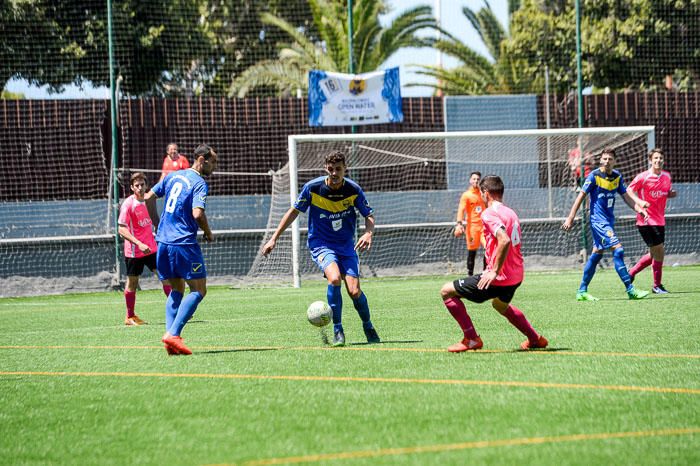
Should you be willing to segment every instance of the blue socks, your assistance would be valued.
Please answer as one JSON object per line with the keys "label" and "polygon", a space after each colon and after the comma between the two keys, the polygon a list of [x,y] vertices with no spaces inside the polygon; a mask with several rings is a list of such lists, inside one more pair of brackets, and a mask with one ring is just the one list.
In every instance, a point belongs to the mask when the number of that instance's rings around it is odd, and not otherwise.
{"label": "blue socks", "polygon": [[[334,325],[334,331],[342,331],[342,303],[341,286],[334,286],[329,284],[327,288],[327,301],[332,310],[332,318]],[[362,291],[360,295],[357,299],[353,299],[353,304],[358,313],[363,323],[363,329],[370,329],[374,327],[370,319],[370,311],[366,296]]]}
{"label": "blue socks", "polygon": [[332,310],[332,320],[334,324],[334,330],[342,329],[342,302],[341,287],[328,284],[327,289],[327,301]]}
{"label": "blue socks", "polygon": [[595,273],[596,268],[602,257],[602,253],[592,253],[589,258],[584,268],[582,280],[578,291],[587,291],[589,284],[593,277]]}
{"label": "blue socks", "polygon": [[625,286],[628,292],[632,287],[632,281],[627,269],[624,263],[624,250],[621,246],[613,251],[613,258],[615,269]]}
{"label": "blue socks", "polygon": [[166,301],[165,310],[165,322],[166,330],[170,329],[174,320],[176,316],[180,305],[183,298],[183,294],[175,290],[171,290],[171,291]]}
{"label": "blue socks", "polygon": [[357,299],[353,299],[353,304],[359,315],[363,323],[363,329],[369,329],[373,328],[370,318],[370,312],[366,296],[362,291],[360,295]]}
{"label": "blue socks", "polygon": [[[181,302],[174,320],[168,330],[169,333],[174,336],[179,336],[186,322],[191,318],[200,302],[202,301],[203,297],[199,292],[190,292]],[[173,292],[171,292],[172,297]]]}

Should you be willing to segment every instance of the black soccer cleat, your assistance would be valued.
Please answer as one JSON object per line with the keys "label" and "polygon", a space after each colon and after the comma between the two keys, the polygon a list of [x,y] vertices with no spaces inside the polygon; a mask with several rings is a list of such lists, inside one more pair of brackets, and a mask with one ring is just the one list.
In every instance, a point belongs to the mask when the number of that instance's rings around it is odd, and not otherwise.
{"label": "black soccer cleat", "polygon": [[373,327],[368,329],[364,329],[364,332],[367,339],[367,342],[371,344],[377,343],[381,343],[381,340],[376,331]]}
{"label": "black soccer cleat", "polygon": [[336,347],[340,347],[345,346],[345,336],[343,330],[338,330],[334,332],[334,334],[332,344],[332,346]]}

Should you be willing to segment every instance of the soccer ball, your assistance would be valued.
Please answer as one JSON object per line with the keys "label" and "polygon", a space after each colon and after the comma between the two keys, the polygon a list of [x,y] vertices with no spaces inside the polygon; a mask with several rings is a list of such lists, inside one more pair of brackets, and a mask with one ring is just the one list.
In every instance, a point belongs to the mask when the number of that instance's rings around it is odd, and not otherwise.
{"label": "soccer ball", "polygon": [[317,301],[310,304],[307,310],[307,317],[309,322],[313,325],[319,327],[323,327],[330,323],[332,311],[330,307],[326,302],[321,301]]}

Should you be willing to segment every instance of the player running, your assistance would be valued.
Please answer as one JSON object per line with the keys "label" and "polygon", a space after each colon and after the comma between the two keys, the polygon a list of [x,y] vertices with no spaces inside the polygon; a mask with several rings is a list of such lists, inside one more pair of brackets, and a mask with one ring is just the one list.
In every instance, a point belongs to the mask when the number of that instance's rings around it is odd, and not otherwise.
{"label": "player running", "polygon": [[[146,266],[153,272],[157,273],[156,260],[156,242],[153,234],[152,223],[144,198],[146,187],[146,176],[140,172],[135,172],[130,179],[130,188],[133,194],[123,201],[118,219],[118,233],[124,240],[124,250],[127,278],[124,294],[126,305],[125,326],[136,326],[146,324],[135,312],[136,293],[139,282],[139,278]],[[171,288],[166,280],[162,284],[165,295],[169,296]]]}
{"label": "player running", "polygon": [[647,219],[642,215],[637,215],[637,227],[643,239],[649,248],[649,253],[642,256],[629,273],[632,280],[643,269],[651,265],[653,274],[653,285],[652,292],[656,294],[664,294],[668,293],[661,281],[664,256],[665,226],[665,211],[667,199],[676,197],[677,193],[672,189],[671,174],[663,169],[664,163],[664,154],[661,149],[655,148],[648,154],[651,168],[637,175],[629,186],[627,190],[638,193],[640,198],[649,203]]}
{"label": "player running", "polygon": [[521,344],[521,349],[545,348],[548,344],[547,339],[536,332],[522,312],[510,303],[524,276],[523,260],[521,252],[521,233],[518,216],[514,211],[502,203],[504,185],[500,177],[491,174],[480,181],[480,190],[487,207],[481,215],[486,242],[485,254],[487,263],[486,269],[482,274],[461,279],[446,283],[440,291],[445,306],[464,332],[464,338],[459,342],[448,347],[449,352],[461,352],[480,349],[484,346],[482,340],[476,331],[461,297],[478,304],[491,299],[492,306],[528,339]]}
{"label": "player running", "polygon": [[639,199],[631,192],[626,189],[622,176],[619,171],[614,170],[615,160],[615,153],[613,149],[604,149],[600,156],[600,167],[589,174],[584,183],[580,193],[575,200],[569,214],[562,227],[566,231],[570,230],[573,224],[575,216],[586,195],[590,194],[590,226],[594,245],[590,256],[584,268],[582,280],[575,298],[579,301],[597,301],[597,298],[588,293],[588,286],[594,275],[597,265],[601,261],[604,249],[612,249],[615,269],[626,288],[629,299],[641,299],[646,297],[650,292],[636,289],[632,284],[632,280],[624,263],[624,250],[614,231],[614,209],[616,194],[620,194],[627,204],[645,218],[649,217],[646,208],[650,204]]}
{"label": "player running", "polygon": [[466,242],[468,252],[467,261],[467,267],[468,277],[474,274],[475,259],[477,251],[483,239],[483,226],[481,218],[481,212],[486,208],[479,189],[479,183],[481,179],[481,172],[475,171],[470,174],[469,182],[470,188],[461,195],[457,213],[456,223],[454,233],[456,237],[464,235]]}
{"label": "player running", "polygon": [[[358,251],[370,250],[374,228],[373,211],[359,185],[345,176],[347,168],[344,154],[338,150],[326,155],[324,167],[328,175],[316,178],[305,184],[296,202],[286,213],[270,239],[263,247],[261,252],[265,257],[272,252],[280,235],[291,225],[301,212],[309,211],[308,218],[308,246],[313,260],[323,272],[328,282],[327,291],[327,301],[332,310],[332,318],[334,326],[333,346],[345,346],[345,337],[342,322],[342,306],[341,281],[345,282],[346,289],[362,321],[364,333],[369,343],[380,343],[380,339],[370,319],[370,311],[366,296],[360,288]],[[356,208],[365,219],[365,232],[354,245],[354,237],[356,222]]]}
{"label": "player running", "polygon": [[[200,145],[195,150],[192,168],[171,173],[156,185],[145,197],[147,201],[160,197],[165,197],[165,202],[156,239],[158,244],[157,267],[161,280],[169,280],[172,290],[165,306],[166,334],[161,338],[169,355],[191,355],[191,351],[184,343],[180,335],[184,327],[206,294],[206,272],[203,255],[197,240],[198,227],[202,229],[206,241],[213,242],[214,238],[206,217],[205,208],[208,191],[208,186],[203,177],[213,173],[217,165],[217,153],[207,145]],[[190,292],[184,300],[185,284],[189,285]]]}

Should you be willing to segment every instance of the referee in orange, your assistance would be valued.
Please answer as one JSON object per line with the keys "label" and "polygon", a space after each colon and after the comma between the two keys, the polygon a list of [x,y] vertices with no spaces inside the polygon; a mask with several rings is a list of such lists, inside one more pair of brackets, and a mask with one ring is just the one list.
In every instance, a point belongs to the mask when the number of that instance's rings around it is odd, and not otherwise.
{"label": "referee in orange", "polygon": [[483,241],[483,226],[481,218],[481,214],[485,208],[479,187],[481,176],[480,171],[475,171],[470,174],[469,182],[470,186],[461,196],[457,213],[456,224],[454,231],[455,237],[465,236],[468,253],[467,260],[467,269],[469,277],[474,274],[474,270],[476,253]]}

